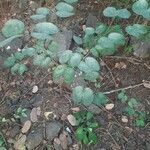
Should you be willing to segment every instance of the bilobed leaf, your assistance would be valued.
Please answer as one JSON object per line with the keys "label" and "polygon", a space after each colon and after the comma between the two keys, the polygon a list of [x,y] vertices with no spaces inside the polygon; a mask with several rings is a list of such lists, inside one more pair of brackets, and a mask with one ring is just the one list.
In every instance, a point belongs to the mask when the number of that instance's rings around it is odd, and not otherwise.
{"label": "bilobed leaf", "polygon": [[74,40],[76,44],[81,45],[82,45],[83,41],[81,40],[83,39],[78,36],[75,36],[74,34],[73,39]]}
{"label": "bilobed leaf", "polygon": [[147,33],[147,29],[145,25],[135,24],[132,26],[127,26],[125,29],[127,33],[138,38],[142,35]]}
{"label": "bilobed leaf", "polygon": [[70,12],[62,10],[61,11],[57,11],[56,14],[58,17],[65,18],[73,16],[75,14],[72,12]]}
{"label": "bilobed leaf", "polygon": [[146,19],[150,20],[150,8],[144,11],[143,12],[143,17]]}
{"label": "bilobed leaf", "polygon": [[78,86],[74,88],[72,92],[72,98],[75,103],[80,103],[82,101],[83,93],[84,90],[82,86]]}
{"label": "bilobed leaf", "polygon": [[73,12],[74,9],[73,6],[70,5],[64,2],[59,2],[55,7],[57,11],[64,11],[69,12]]}
{"label": "bilobed leaf", "polygon": [[109,34],[108,37],[109,38],[113,41],[115,45],[124,45],[125,43],[125,38],[122,34],[113,32]]}
{"label": "bilobed leaf", "polygon": [[59,61],[62,65],[63,64],[67,63],[70,59],[72,55],[72,51],[71,50],[68,50],[64,51],[61,55],[60,53]]}
{"label": "bilobed leaf", "polygon": [[45,7],[39,7],[41,8],[37,8],[36,13],[36,14],[43,15],[48,15],[49,13],[49,9]]}
{"label": "bilobed leaf", "polygon": [[92,104],[94,97],[93,91],[89,88],[85,88],[83,94],[83,96],[82,101],[85,106],[90,106],[88,105]]}
{"label": "bilobed leaf", "polygon": [[77,67],[80,63],[82,58],[82,55],[78,53],[73,53],[69,61],[69,65],[73,67]]}
{"label": "bilobed leaf", "polygon": [[64,76],[64,80],[66,84],[71,84],[74,78],[75,73],[73,69],[73,68],[68,67],[65,69]]}
{"label": "bilobed leaf", "polygon": [[91,52],[93,56],[98,57],[99,55],[99,54],[96,48],[94,47],[90,49],[90,53]]}
{"label": "bilobed leaf", "polygon": [[25,28],[25,27],[23,22],[17,19],[11,19],[9,20],[5,23],[3,28],[2,29],[2,33],[5,37],[9,37],[22,34],[24,32]]}
{"label": "bilobed leaf", "polygon": [[8,67],[12,67],[15,63],[16,60],[14,56],[11,56],[7,58],[4,62],[4,66],[10,68]]}
{"label": "bilobed leaf", "polygon": [[95,32],[95,33],[100,34],[104,33],[106,31],[107,27],[106,25],[102,24],[98,26],[97,25]]}
{"label": "bilobed leaf", "polygon": [[108,101],[107,97],[103,94],[103,93],[99,92],[95,94],[94,97],[93,103],[99,106],[100,105],[106,104]]}
{"label": "bilobed leaf", "polygon": [[139,0],[135,2],[132,6],[132,8],[133,12],[139,15],[143,15],[143,12],[148,9],[148,4],[147,0]]}
{"label": "bilobed leaf", "polygon": [[103,12],[104,16],[109,17],[116,17],[117,16],[117,12],[116,8],[112,7],[109,7],[105,8]]}
{"label": "bilobed leaf", "polygon": [[53,79],[57,81],[58,80],[63,76],[66,66],[62,65],[58,65],[60,66],[57,66],[53,72]]}
{"label": "bilobed leaf", "polygon": [[47,33],[43,33],[31,32],[31,36],[37,39],[42,40],[48,39],[50,37]]}

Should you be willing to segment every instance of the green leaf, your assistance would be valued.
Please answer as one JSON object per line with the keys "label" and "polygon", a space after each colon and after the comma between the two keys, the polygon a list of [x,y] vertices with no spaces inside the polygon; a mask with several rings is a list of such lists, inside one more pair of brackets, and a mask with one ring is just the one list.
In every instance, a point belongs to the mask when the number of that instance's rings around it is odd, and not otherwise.
{"label": "green leaf", "polygon": [[94,34],[95,30],[95,29],[91,27],[87,27],[85,30],[85,34],[87,35],[91,35]]}
{"label": "green leaf", "polygon": [[41,8],[37,8],[36,13],[37,14],[41,15],[45,15],[45,16],[49,14],[49,9],[45,7],[39,7]]}
{"label": "green leaf", "polygon": [[48,67],[49,66],[51,62],[51,58],[50,57],[46,57],[41,64],[42,67]]}
{"label": "green leaf", "polygon": [[58,65],[60,66],[57,66],[53,72],[53,80],[57,80],[56,81],[58,80],[63,76],[66,66],[62,65]]}
{"label": "green leaf", "polygon": [[94,132],[90,132],[89,130],[88,134],[89,132],[88,138],[90,143],[91,142],[95,144],[97,143],[97,137],[95,133]]}
{"label": "green leaf", "polygon": [[43,33],[31,32],[31,36],[37,39],[41,40],[45,40],[49,38],[50,38],[50,34],[49,36],[47,33]]}
{"label": "green leaf", "polygon": [[79,127],[75,132],[75,135],[78,141],[82,141],[84,137],[85,134],[86,136],[86,134],[83,127]]}
{"label": "green leaf", "polygon": [[93,91],[89,88],[85,88],[83,92],[83,94],[82,101],[85,106],[90,106],[88,105],[92,104],[94,97]]}
{"label": "green leaf", "polygon": [[71,84],[73,82],[75,73],[73,69],[69,67],[68,66],[65,70],[64,75],[64,80],[66,84]]}
{"label": "green leaf", "polygon": [[21,21],[17,19],[11,19],[9,20],[5,23],[3,28],[2,29],[2,33],[5,37],[9,37],[21,34],[24,32],[25,28],[24,23]]}
{"label": "green leaf", "polygon": [[84,90],[82,86],[78,86],[74,88],[72,92],[72,98],[74,102],[78,104],[79,103],[82,101],[83,94]]}
{"label": "green leaf", "polygon": [[11,73],[13,74],[17,73],[20,66],[19,62],[18,64],[17,62],[11,69]]}
{"label": "green leaf", "polygon": [[104,9],[103,14],[104,16],[109,17],[116,17],[117,16],[117,12],[116,8],[112,7],[108,7]]}
{"label": "green leaf", "polygon": [[136,115],[136,113],[134,109],[128,106],[129,107],[126,107],[124,111],[127,113],[129,113],[127,114],[131,116]]}
{"label": "green leaf", "polygon": [[74,40],[76,44],[81,45],[82,45],[83,41],[81,40],[83,39],[78,36],[75,36],[74,34],[73,39]]}
{"label": "green leaf", "polygon": [[100,69],[99,62],[98,64],[97,60],[92,57],[86,57],[85,59],[85,63],[86,63],[90,70],[95,71],[99,71]]}
{"label": "green leaf", "polygon": [[108,37],[110,39],[114,42],[115,45],[124,45],[125,43],[125,38],[122,34],[113,32],[109,34]]}
{"label": "green leaf", "polygon": [[132,6],[132,8],[133,12],[139,15],[143,15],[144,11],[148,9],[148,4],[147,0],[139,0],[135,2]]}
{"label": "green leaf", "polygon": [[41,66],[42,62],[45,60],[45,56],[42,54],[40,55],[38,55],[34,56],[33,63],[34,65]]}
{"label": "green leaf", "polygon": [[82,57],[82,55],[78,53],[73,53],[69,61],[69,65],[72,67],[76,67],[80,64]]}
{"label": "green leaf", "polygon": [[118,95],[117,97],[120,101],[121,100],[122,103],[125,103],[126,102],[128,98],[126,94],[125,95],[125,91],[121,91]]}
{"label": "green leaf", "polygon": [[14,56],[16,60],[22,60],[24,58],[24,54],[21,52],[18,52],[14,53]]}
{"label": "green leaf", "polygon": [[23,48],[22,51],[23,55],[26,56],[33,56],[37,53],[36,52],[35,48],[29,47],[31,48],[25,47],[27,48]]}
{"label": "green leaf", "polygon": [[99,54],[96,48],[94,47],[90,49],[90,53],[91,52],[93,56],[98,57],[99,55]]}
{"label": "green leaf", "polygon": [[65,18],[73,16],[74,14],[75,13],[71,12],[60,10],[62,11],[57,11],[56,14],[58,17]]}
{"label": "green leaf", "polygon": [[89,70],[89,72],[86,72],[84,75],[84,79],[92,81],[94,81],[99,77],[99,73],[98,72]]}
{"label": "green leaf", "polygon": [[92,119],[93,118],[93,114],[92,113],[88,111],[86,115],[86,119],[87,121]]}
{"label": "green leaf", "polygon": [[69,12],[73,12],[74,9],[73,6],[70,5],[64,2],[59,2],[55,7],[57,11],[64,11]]}
{"label": "green leaf", "polygon": [[93,103],[99,106],[107,103],[108,101],[107,97],[103,94],[103,93],[99,92],[95,94],[94,97]]}
{"label": "green leaf", "polygon": [[44,15],[37,14],[35,15],[31,15],[30,18],[34,21],[42,20],[43,19],[47,17]]}
{"label": "green leaf", "polygon": [[97,122],[93,122],[95,123],[91,123],[89,126],[89,128],[93,128],[91,129],[95,128],[99,127],[99,126]]}
{"label": "green leaf", "polygon": [[104,33],[107,29],[107,26],[103,24],[100,24],[100,25],[96,27],[95,33],[100,34]]}
{"label": "green leaf", "polygon": [[64,51],[61,55],[60,53],[59,61],[62,65],[63,64],[67,63],[70,59],[72,55],[72,51],[71,50],[68,50]]}
{"label": "green leaf", "polygon": [[126,9],[121,9],[117,10],[117,16],[124,19],[128,19],[131,15],[131,13]]}
{"label": "green leaf", "polygon": [[128,103],[128,104],[131,108],[135,108],[136,107],[138,103],[136,99],[132,98],[131,98]]}
{"label": "green leaf", "polygon": [[67,3],[72,4],[78,2],[78,0],[63,0]]}
{"label": "green leaf", "polygon": [[89,144],[89,141],[87,135],[86,134],[82,136],[85,138],[83,138],[83,142],[85,145]]}
{"label": "green leaf", "polygon": [[18,70],[18,72],[21,76],[26,70],[27,72],[27,68],[25,64],[20,64]]}
{"label": "green leaf", "polygon": [[125,29],[128,34],[138,38],[142,35],[147,33],[147,29],[145,25],[135,24],[132,26],[127,26]]}
{"label": "green leaf", "polygon": [[8,67],[12,67],[15,63],[16,60],[14,56],[10,56],[12,57],[8,57],[4,62],[4,66],[10,68]]}
{"label": "green leaf", "polygon": [[32,30],[32,34],[31,34],[34,38],[37,32],[37,35],[40,34],[38,35],[43,34],[46,36],[47,35],[51,35],[57,33],[59,30],[57,26],[52,23],[48,22],[41,22],[43,23],[39,23],[34,26]]}

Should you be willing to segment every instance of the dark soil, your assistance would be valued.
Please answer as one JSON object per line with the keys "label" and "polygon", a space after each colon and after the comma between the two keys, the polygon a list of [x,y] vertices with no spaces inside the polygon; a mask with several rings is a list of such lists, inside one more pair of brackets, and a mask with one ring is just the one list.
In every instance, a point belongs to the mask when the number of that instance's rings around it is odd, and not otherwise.
{"label": "dark soil", "polygon": [[[65,117],[72,112],[71,108],[76,107],[72,102],[70,97],[71,91],[65,87],[61,87],[52,81],[51,70],[42,69],[34,66],[29,63],[30,70],[23,75],[24,76],[12,75],[7,69],[0,67],[0,117],[11,118],[18,107],[22,106],[30,110],[40,104],[41,112],[40,118],[37,123],[33,123],[33,128],[37,128],[42,124],[43,129],[43,123],[47,122],[44,116],[44,112],[53,112],[53,116],[49,120],[59,120],[63,124],[63,128],[68,127],[72,130],[74,130]],[[115,103],[115,108],[109,111],[103,107],[99,108],[103,111],[98,115],[94,115],[95,119],[99,122],[100,128],[96,129],[96,133],[98,136],[98,142],[96,145],[88,146],[79,145],[79,149],[100,150],[150,150],[150,90],[142,85],[126,90],[127,94],[131,99],[133,97],[138,99],[147,114],[146,126],[142,128],[135,127],[132,122],[132,118],[126,123],[121,122],[122,112],[122,106],[117,100],[117,91],[107,95],[110,102]],[[143,80],[150,81],[150,60],[144,60],[118,52],[115,56],[106,56],[101,58],[100,63],[104,62],[106,64],[101,67],[101,76],[99,80],[102,86],[99,89],[94,87],[94,83],[87,84],[96,91],[100,91],[106,93],[110,91],[140,84]],[[86,23],[86,19],[89,13],[91,13],[97,17],[99,21],[105,21],[108,23],[101,15],[103,8],[111,4],[110,1],[104,2],[106,1],[101,2],[100,0],[95,1],[91,0],[86,0],[88,1],[81,0],[77,7],[77,11],[75,16],[67,20],[58,20],[58,27],[63,28],[72,29],[74,33],[81,34],[82,26]],[[3,12],[0,18],[0,28],[5,21],[16,13],[16,17],[27,20],[27,16],[23,11],[21,15],[18,10],[14,12],[15,10],[8,12],[13,5],[9,2],[4,4],[3,5]],[[2,133],[6,140],[7,149],[13,149],[8,139],[10,139],[8,132],[11,132],[16,124],[19,128],[16,134],[20,132],[21,122],[11,122],[0,124],[0,132]],[[35,150],[46,150],[45,145],[52,144],[44,139],[42,142]],[[124,68],[116,68],[115,65],[120,62],[127,66]],[[39,89],[37,93],[33,94],[32,89],[34,85],[37,85]],[[73,150],[72,145],[77,143],[72,133],[73,144],[68,148]],[[37,103],[32,99],[38,97]],[[81,110],[86,108],[82,106],[78,106]],[[15,134],[10,138],[15,140]]]}

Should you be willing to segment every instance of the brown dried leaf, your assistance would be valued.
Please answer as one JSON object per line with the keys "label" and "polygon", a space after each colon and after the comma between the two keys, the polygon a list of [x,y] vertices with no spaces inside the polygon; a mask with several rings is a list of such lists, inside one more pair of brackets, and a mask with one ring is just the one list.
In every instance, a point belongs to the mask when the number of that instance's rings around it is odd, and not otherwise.
{"label": "brown dried leaf", "polygon": [[26,135],[23,135],[19,138],[18,138],[14,145],[15,150],[20,150],[24,147],[26,139]]}
{"label": "brown dried leaf", "polygon": [[27,131],[30,129],[31,125],[31,121],[27,120],[24,124],[24,125],[21,130],[22,132],[23,133],[29,132]]}
{"label": "brown dried leaf", "polygon": [[115,68],[120,69],[126,69],[127,65],[123,62],[120,62],[115,64]]}
{"label": "brown dried leaf", "polygon": [[65,133],[61,133],[63,134],[60,134],[59,138],[61,145],[61,146],[63,149],[67,149],[68,142],[67,141],[67,137]]}

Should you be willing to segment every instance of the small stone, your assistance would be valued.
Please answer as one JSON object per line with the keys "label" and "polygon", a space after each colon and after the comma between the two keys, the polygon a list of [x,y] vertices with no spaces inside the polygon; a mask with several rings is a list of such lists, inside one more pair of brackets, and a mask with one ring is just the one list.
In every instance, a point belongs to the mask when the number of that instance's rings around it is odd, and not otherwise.
{"label": "small stone", "polygon": [[105,108],[108,110],[112,110],[113,109],[115,105],[112,103],[108,104],[106,104]]}
{"label": "small stone", "polygon": [[46,136],[49,141],[51,141],[56,137],[57,137],[59,132],[62,127],[62,124],[58,122],[54,121],[56,122],[51,122],[46,125]]}
{"label": "small stone", "polygon": [[86,25],[86,27],[91,27],[95,28],[97,21],[97,19],[94,15],[93,16],[90,12],[87,18]]}
{"label": "small stone", "polygon": [[61,146],[63,149],[67,149],[67,144],[68,146],[67,141],[67,137],[65,133],[61,133],[63,134],[60,134],[59,138],[61,145]]}
{"label": "small stone", "polygon": [[38,90],[38,86],[34,85],[36,86],[33,86],[32,93],[36,93]]}
{"label": "small stone", "polygon": [[80,110],[80,108],[79,107],[75,107],[70,109],[74,112],[79,112]]}
{"label": "small stone", "polygon": [[27,137],[26,146],[28,150],[35,150],[38,145],[42,142],[43,138],[43,132],[42,128],[36,128],[38,129],[34,130],[34,132],[30,132]]}
{"label": "small stone", "polygon": [[123,123],[127,123],[128,121],[128,120],[127,116],[122,116],[122,119],[121,119]]}
{"label": "small stone", "polygon": [[31,126],[31,121],[27,120],[24,124],[23,128],[21,129],[22,133],[27,133],[29,130]]}

